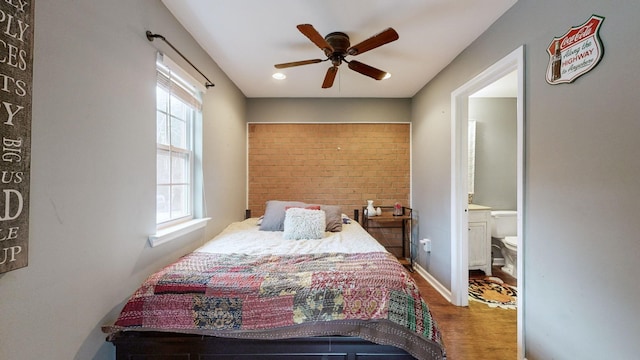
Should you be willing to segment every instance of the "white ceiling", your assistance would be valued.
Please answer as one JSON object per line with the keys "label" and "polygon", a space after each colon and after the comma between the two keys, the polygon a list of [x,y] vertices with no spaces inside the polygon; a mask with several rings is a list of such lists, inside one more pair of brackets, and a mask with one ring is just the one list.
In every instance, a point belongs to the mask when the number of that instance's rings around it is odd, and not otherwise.
{"label": "white ceiling", "polygon": [[[408,98],[414,95],[518,0],[264,0],[161,0],[211,57],[247,97],[353,97]],[[398,40],[354,57],[348,55],[347,60],[354,59],[392,74],[390,79],[377,81],[349,69],[345,63],[341,65],[332,88],[322,90],[321,85],[330,62],[326,62],[282,69],[287,78],[279,81],[270,77],[276,71],[273,64],[303,60],[325,58],[324,53],[296,29],[297,24],[310,23],[322,35],[337,31],[345,32],[353,45],[370,37],[389,27],[394,28],[400,36]],[[179,49],[181,44],[172,44]]]}

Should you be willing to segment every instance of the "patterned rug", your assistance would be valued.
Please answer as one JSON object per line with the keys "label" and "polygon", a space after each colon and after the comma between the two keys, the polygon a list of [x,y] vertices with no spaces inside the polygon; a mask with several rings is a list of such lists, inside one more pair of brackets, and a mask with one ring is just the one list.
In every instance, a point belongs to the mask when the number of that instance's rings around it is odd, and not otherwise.
{"label": "patterned rug", "polygon": [[469,279],[469,286],[468,291],[470,300],[481,302],[491,307],[498,307],[506,309],[516,309],[517,301],[517,288],[509,285],[505,283],[500,279],[496,277],[487,277],[483,279]]}

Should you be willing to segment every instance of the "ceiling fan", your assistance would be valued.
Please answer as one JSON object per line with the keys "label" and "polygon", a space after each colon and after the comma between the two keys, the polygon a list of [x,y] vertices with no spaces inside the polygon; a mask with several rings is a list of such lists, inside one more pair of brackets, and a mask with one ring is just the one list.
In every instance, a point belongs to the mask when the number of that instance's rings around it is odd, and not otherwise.
{"label": "ceiling fan", "polygon": [[314,59],[276,64],[275,68],[279,69],[303,65],[318,63],[330,60],[333,65],[328,69],[322,84],[322,88],[330,88],[333,84],[339,66],[343,61],[347,63],[349,68],[359,73],[377,80],[382,80],[387,74],[386,72],[375,68],[355,60],[346,61],[345,56],[355,56],[396,40],[400,37],[393,28],[389,28],[351,47],[348,35],[342,32],[334,32],[330,33],[324,37],[310,24],[301,24],[296,26],[299,31],[313,42],[318,47],[323,51],[327,58],[325,59]]}

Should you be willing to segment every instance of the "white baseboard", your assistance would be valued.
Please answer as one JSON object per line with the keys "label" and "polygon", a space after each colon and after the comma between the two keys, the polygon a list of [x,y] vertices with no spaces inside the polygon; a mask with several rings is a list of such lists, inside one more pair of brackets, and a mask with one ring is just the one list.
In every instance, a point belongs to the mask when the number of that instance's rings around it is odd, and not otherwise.
{"label": "white baseboard", "polygon": [[452,303],[452,298],[451,291],[436,280],[438,279],[435,278],[419,265],[414,263],[413,267],[416,272],[420,275],[433,287],[449,302]]}

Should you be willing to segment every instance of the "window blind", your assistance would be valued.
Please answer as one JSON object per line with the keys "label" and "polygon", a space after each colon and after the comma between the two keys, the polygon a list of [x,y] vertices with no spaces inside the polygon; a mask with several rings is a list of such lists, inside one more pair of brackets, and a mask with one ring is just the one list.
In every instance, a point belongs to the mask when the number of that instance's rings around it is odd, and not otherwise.
{"label": "window blind", "polygon": [[201,94],[206,90],[199,88],[194,80],[171,60],[162,53],[158,53],[157,62],[157,85],[162,87],[170,93],[201,112],[202,106]]}

